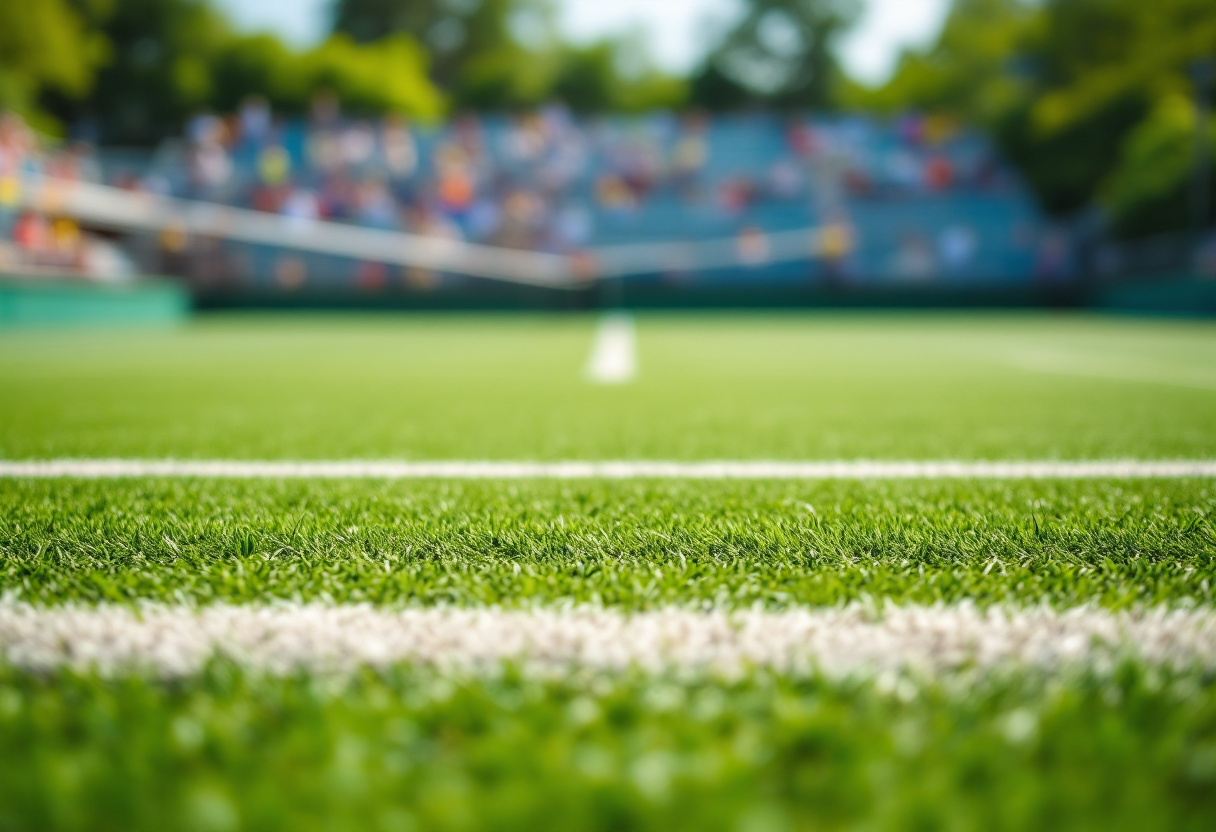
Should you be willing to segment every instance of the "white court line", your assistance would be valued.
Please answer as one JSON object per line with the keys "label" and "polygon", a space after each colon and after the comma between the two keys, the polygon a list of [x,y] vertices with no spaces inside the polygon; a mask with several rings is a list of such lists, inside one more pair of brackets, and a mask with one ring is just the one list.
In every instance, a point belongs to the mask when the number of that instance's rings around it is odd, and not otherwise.
{"label": "white court line", "polygon": [[697,462],[657,461],[570,461],[548,462],[504,461],[295,461],[148,459],[60,459],[56,460],[0,460],[0,478],[59,478],[104,479],[151,477],[217,479],[326,479],[571,480],[575,479],[764,480],[925,480],[948,479],[1037,480],[1081,479],[1216,478],[1216,460],[981,461],[719,461]]}
{"label": "white court line", "polygon": [[633,380],[637,372],[635,327],[632,318],[627,315],[618,313],[605,315],[598,327],[586,370],[587,378],[594,383],[609,385],[626,383]]}
{"label": "white court line", "polygon": [[887,607],[879,615],[860,607],[779,611],[700,612],[673,608],[632,614],[603,608],[539,609],[526,610],[429,608],[388,610],[365,605],[181,606],[43,608],[0,601],[0,662],[35,673],[65,667],[113,672],[137,670],[168,678],[197,672],[218,655],[259,671],[282,674],[302,670],[345,672],[406,663],[460,673],[495,670],[508,661],[540,674],[577,670],[658,672],[681,669],[737,676],[758,668],[793,674],[821,673],[838,677],[905,671],[933,677],[960,672],[1034,669],[1051,672],[1076,668],[1107,673],[1125,659],[1176,669],[1216,670],[1216,610],[1153,608],[1117,612],[1088,607],[1057,612],[1046,608],[976,608],[972,605]]}

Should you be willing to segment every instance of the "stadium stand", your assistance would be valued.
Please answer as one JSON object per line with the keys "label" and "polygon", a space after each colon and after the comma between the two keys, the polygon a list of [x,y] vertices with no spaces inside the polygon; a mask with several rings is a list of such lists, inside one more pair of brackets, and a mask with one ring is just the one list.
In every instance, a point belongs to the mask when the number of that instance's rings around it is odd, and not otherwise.
{"label": "stadium stand", "polygon": [[[876,286],[1021,285],[1068,276],[1067,248],[1039,216],[1031,198],[982,137],[944,121],[909,117],[886,123],[851,116],[793,118],[761,113],[712,118],[700,113],[580,121],[558,106],[515,116],[460,116],[443,125],[416,126],[399,119],[343,119],[333,107],[318,107],[307,120],[277,120],[259,99],[251,99],[233,117],[197,116],[181,138],[146,154],[68,146],[49,151],[12,115],[5,118],[0,134],[0,269],[76,271],[102,278],[145,272],[182,276],[204,291],[227,288],[369,290],[395,285],[422,290],[474,277],[550,285],[614,276],[714,285],[801,284]],[[202,220],[198,203],[215,206]]]}

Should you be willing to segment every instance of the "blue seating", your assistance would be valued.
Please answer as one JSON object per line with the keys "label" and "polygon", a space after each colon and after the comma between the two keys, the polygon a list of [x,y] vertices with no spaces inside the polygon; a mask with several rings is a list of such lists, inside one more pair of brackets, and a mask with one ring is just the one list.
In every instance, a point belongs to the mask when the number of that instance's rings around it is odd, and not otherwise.
{"label": "blue seating", "polygon": [[[545,192],[533,170],[512,161],[506,150],[514,121],[505,115],[479,119],[480,140],[485,154],[475,165],[482,175],[478,191],[486,198],[501,201],[510,190],[523,187],[544,196],[551,211],[559,203],[581,205],[590,215],[591,236],[583,244],[597,246],[637,242],[694,241],[734,236],[745,228],[775,233],[833,222],[847,222],[855,244],[844,270],[857,279],[895,279],[901,246],[918,246],[922,254],[936,259],[944,229],[963,228],[974,246],[960,278],[972,281],[1019,281],[1033,278],[1036,240],[1044,223],[1031,198],[980,135],[964,130],[930,143],[908,140],[896,125],[849,116],[791,119],[769,113],[716,117],[704,124],[705,163],[689,183],[675,183],[664,170],[685,127],[671,115],[609,119],[579,124],[574,128],[584,151],[584,162],[557,195]],[[625,175],[613,159],[639,146],[661,162],[650,187],[637,192],[630,207],[604,205],[597,189],[604,177]],[[457,136],[454,124],[414,128],[419,164],[405,198],[424,200],[435,184],[441,155]],[[309,164],[309,127],[298,121],[283,124],[274,139],[291,159],[291,179],[301,187],[320,188],[325,176]],[[247,205],[259,182],[258,148],[236,145],[230,151],[232,173],[223,189],[207,197]],[[164,152],[148,162],[148,172],[179,195],[192,196],[183,153]],[[805,264],[750,268],[745,278],[802,279],[812,270]],[[811,151],[798,155],[788,139],[792,128],[809,130]],[[929,165],[947,166],[948,181],[927,185]],[[347,173],[354,178],[377,174],[375,165]]]}

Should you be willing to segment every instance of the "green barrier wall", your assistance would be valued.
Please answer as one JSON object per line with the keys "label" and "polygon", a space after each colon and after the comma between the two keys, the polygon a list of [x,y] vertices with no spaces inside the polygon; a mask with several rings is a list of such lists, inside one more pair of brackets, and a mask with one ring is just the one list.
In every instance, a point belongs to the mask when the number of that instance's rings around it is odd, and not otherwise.
{"label": "green barrier wall", "polygon": [[1105,310],[1154,314],[1216,317],[1216,280],[1209,276],[1199,276],[1180,274],[1124,282],[1104,287],[1092,303],[1093,307]]}
{"label": "green barrier wall", "polygon": [[315,310],[326,309],[411,310],[583,310],[623,306],[639,309],[821,308],[1019,308],[1064,307],[1185,316],[1216,316],[1216,281],[1180,275],[1100,285],[989,287],[879,287],[830,289],[808,286],[750,286],[693,287],[668,285],[661,282],[638,282],[625,288],[605,286],[565,290],[551,290],[478,281],[436,292],[387,291],[383,293],[250,291],[201,294],[194,298],[178,284],[152,280],[125,286],[103,286],[65,279],[0,277],[0,328],[67,325],[128,325],[177,323],[193,310]]}
{"label": "green barrier wall", "polygon": [[171,324],[185,319],[191,309],[191,300],[187,291],[174,284],[163,282],[143,282],[120,286],[95,285],[69,279],[0,277],[0,328],[37,327],[75,325],[142,325]]}

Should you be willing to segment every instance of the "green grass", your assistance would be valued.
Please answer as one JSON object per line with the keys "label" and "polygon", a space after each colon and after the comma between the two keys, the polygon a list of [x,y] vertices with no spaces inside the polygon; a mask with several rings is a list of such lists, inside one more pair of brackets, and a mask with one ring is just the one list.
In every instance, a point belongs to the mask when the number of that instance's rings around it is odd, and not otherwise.
{"label": "green grass", "polygon": [[[753,676],[738,683],[636,676],[540,682],[514,676],[463,682],[403,666],[350,679],[256,677],[219,663],[200,677],[176,681],[0,670],[0,830],[390,830],[573,829],[874,830],[1209,829],[1216,826],[1216,681],[1192,671],[1172,676],[1133,666],[1106,677],[992,678],[973,690]],[[1216,325],[1029,315],[640,317],[638,381],[622,388],[591,387],[580,378],[596,322],[590,317],[213,318],[165,332],[60,331],[0,333],[0,458],[141,457],[507,459],[1216,458]],[[599,604],[633,611],[670,605],[781,608],[869,601],[1211,606],[1216,574],[1216,484],[1210,480],[1003,482],[348,482],[0,480],[0,597],[35,603],[254,603],[283,599],[403,605]]]}
{"label": "green grass", "polygon": [[1111,679],[1082,678],[1060,688],[1029,680],[998,680],[964,697],[937,689],[896,696],[873,684],[840,685],[760,676],[733,684],[638,677],[542,683],[510,677],[465,684],[404,671],[347,680],[249,678],[221,665],[199,678],[174,685],[65,675],[42,678],[0,673],[0,827],[7,831],[105,829],[222,832],[229,830],[719,830],[761,832],[802,829],[851,830],[1209,830],[1216,813],[1216,696],[1189,678],[1163,677],[1128,668]]}
{"label": "green grass", "polygon": [[173,601],[250,603],[272,598],[389,604],[525,605],[582,602],[638,609],[669,605],[751,606],[832,605],[866,598],[925,603],[960,601],[1106,605],[1210,603],[1216,582],[1216,485],[1208,481],[1056,482],[705,483],[587,482],[355,482],[163,481],[0,481],[0,593],[37,603]]}
{"label": "green grass", "polygon": [[767,316],[747,317],[640,317],[638,325],[639,379],[623,388],[596,388],[581,380],[595,322],[591,317],[476,318],[370,317],[354,319],[220,318],[169,331],[0,333],[0,458],[69,456],[333,458],[1005,458],[1216,457],[1216,328],[1213,324],[1048,316]]}

